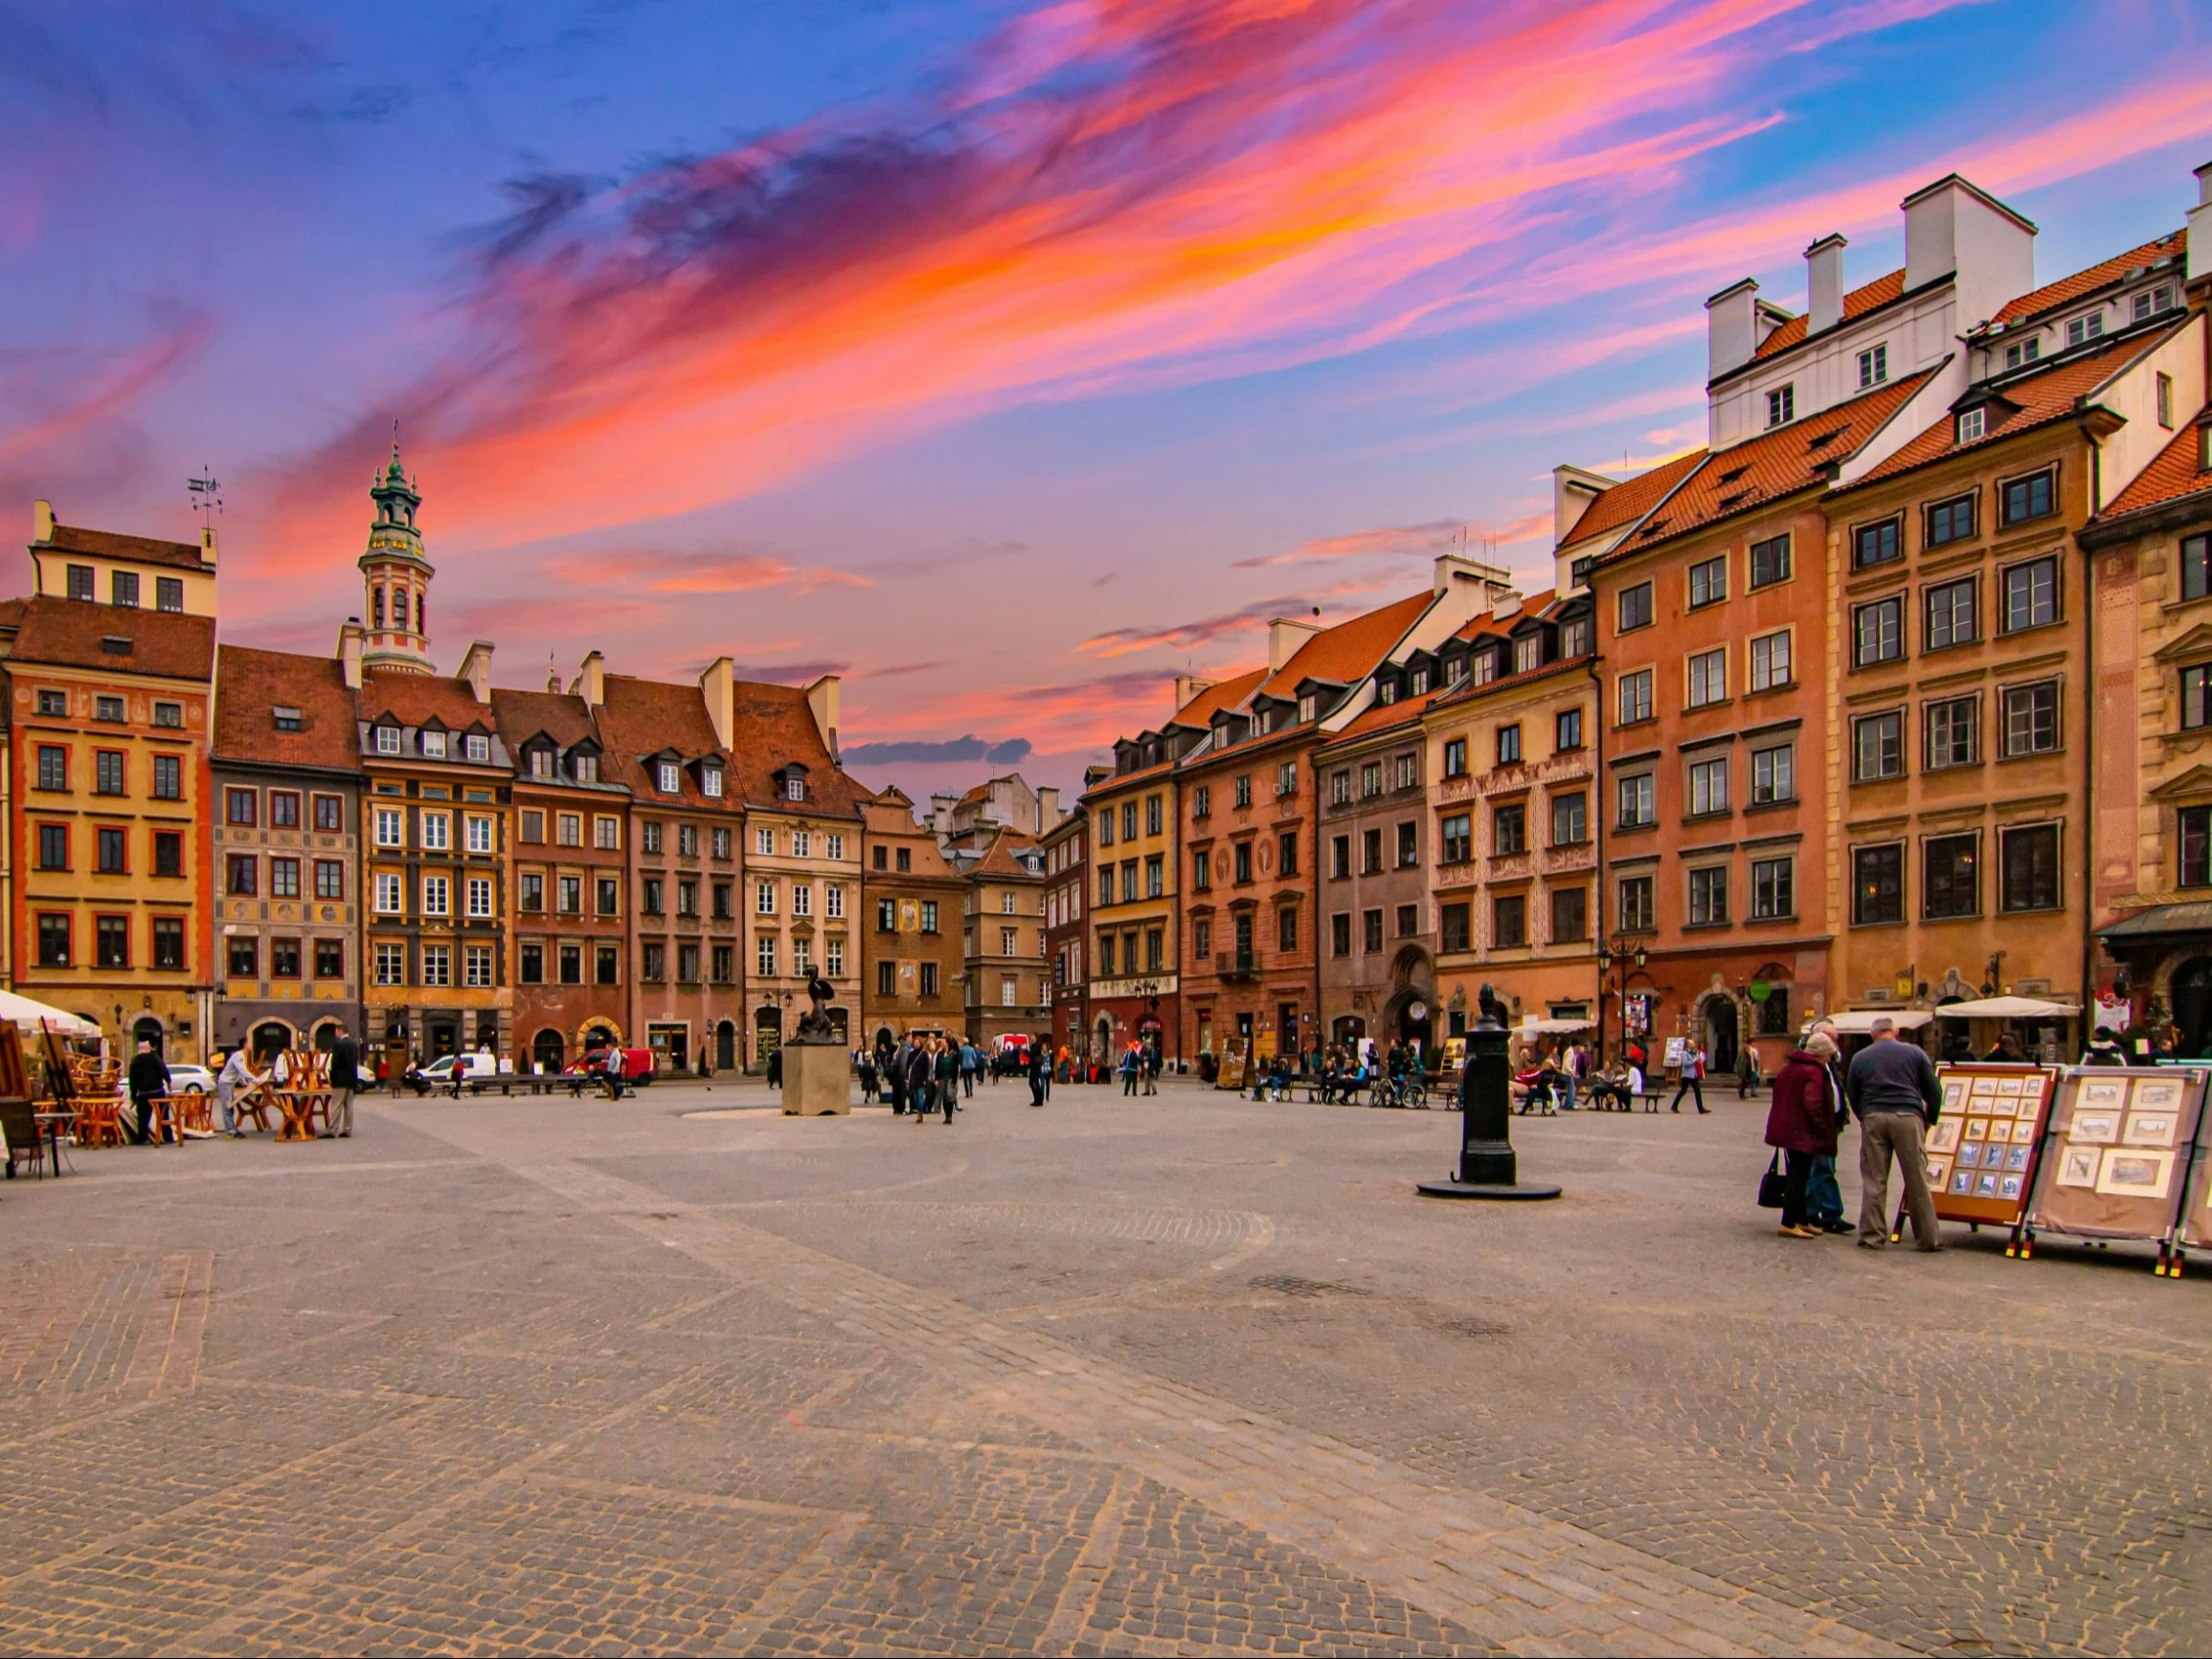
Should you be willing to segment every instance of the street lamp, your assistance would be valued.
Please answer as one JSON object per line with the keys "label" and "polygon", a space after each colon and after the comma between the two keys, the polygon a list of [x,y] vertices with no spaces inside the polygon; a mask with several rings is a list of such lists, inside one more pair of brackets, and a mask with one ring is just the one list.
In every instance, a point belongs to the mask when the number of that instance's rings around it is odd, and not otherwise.
{"label": "street lamp", "polygon": [[1619,930],[1610,942],[1600,941],[1597,951],[1597,959],[1600,969],[1600,1001],[1598,1030],[1599,1065],[1606,1064],[1604,1009],[1607,975],[1616,964],[1620,970],[1616,996],[1620,1008],[1624,1047],[1627,1036],[1625,1001],[1630,967],[1639,972],[1647,966],[1648,956],[1645,947],[1624,930]]}

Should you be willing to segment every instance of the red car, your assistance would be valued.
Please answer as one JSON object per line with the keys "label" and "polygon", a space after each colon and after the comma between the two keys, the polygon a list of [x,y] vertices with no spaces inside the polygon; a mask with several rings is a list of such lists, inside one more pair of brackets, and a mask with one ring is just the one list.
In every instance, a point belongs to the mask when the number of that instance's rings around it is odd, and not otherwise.
{"label": "red car", "polygon": [[[652,1082],[656,1074],[653,1051],[649,1048],[623,1048],[622,1052],[624,1059],[622,1081],[627,1087],[643,1087]],[[601,1047],[588,1051],[585,1056],[566,1068],[570,1075],[597,1078],[602,1074],[610,1048]]]}

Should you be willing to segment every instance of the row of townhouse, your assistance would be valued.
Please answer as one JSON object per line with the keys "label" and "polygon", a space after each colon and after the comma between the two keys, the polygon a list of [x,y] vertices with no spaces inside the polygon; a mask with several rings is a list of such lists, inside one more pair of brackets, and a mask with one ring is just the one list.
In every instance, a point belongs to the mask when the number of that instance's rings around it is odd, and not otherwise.
{"label": "row of townhouse", "polygon": [[2176,1021],[2191,1053],[2212,1039],[2212,616],[2205,298],[2212,280],[2212,168],[2205,168],[2189,228],[2039,286],[2032,223],[1954,175],[1904,202],[1905,267],[1849,288],[1840,235],[1807,249],[1808,308],[1789,313],[1740,282],[1708,301],[1710,444],[1631,479],[1556,470],[1554,587],[1524,596],[1498,572],[1441,559],[1431,591],[1333,627],[1274,623],[1268,667],[1213,683],[1179,681],[1169,721],[1117,745],[1115,767],[1091,777],[1065,856],[1072,913],[1055,962],[1095,1048],[1144,1036],[1185,1061],[1244,1038],[1262,1053],[1359,1037],[1435,1041],[1463,1032],[1480,982],[1493,981],[1519,1019],[1698,1037],[1721,1066],[1749,1042],[1770,1069],[1810,1016],[1866,1008],[1939,1009],[1989,994],[2130,1001],[2134,1018]]}
{"label": "row of townhouse", "polygon": [[8,710],[0,880],[8,904],[7,983],[95,1020],[119,1044],[145,1036],[190,1059],[238,1043],[327,1043],[342,1021],[392,1064],[483,1046],[521,1066],[558,1069],[601,1042],[651,1047],[666,1068],[759,1066],[807,1007],[807,977],[819,971],[838,993],[831,1016],[856,1043],[922,1029],[1041,1029],[1049,996],[1034,843],[1007,804],[1056,823],[1057,802],[1011,777],[982,786],[952,855],[895,789],[871,795],[837,765],[838,681],[800,688],[745,682],[720,658],[690,684],[612,674],[595,651],[570,682],[532,691],[493,685],[490,644],[472,643],[453,675],[432,670],[419,492],[395,454],[373,482],[362,606],[328,659],[216,642],[214,537],[180,544],[60,525],[39,503],[32,546],[33,594],[0,603],[0,663]]}

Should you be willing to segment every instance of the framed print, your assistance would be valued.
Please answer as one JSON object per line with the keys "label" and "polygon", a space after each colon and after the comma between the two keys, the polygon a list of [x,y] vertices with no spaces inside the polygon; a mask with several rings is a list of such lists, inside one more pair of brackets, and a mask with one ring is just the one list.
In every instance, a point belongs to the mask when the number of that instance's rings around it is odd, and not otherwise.
{"label": "framed print", "polygon": [[2089,1112],[2076,1111],[2067,1138],[2073,1143],[2102,1145],[2110,1143],[2117,1139],[2120,1114],[2110,1110]]}
{"label": "framed print", "polygon": [[2005,1174],[2000,1177],[1998,1195],[2001,1200],[2018,1200],[2021,1194],[2024,1177],[2018,1174]]}
{"label": "framed print", "polygon": [[1967,1119],[1963,1133],[1965,1140],[1971,1142],[1984,1141],[1988,1136],[1990,1128],[1990,1120],[1979,1116]]}
{"label": "framed print", "polygon": [[1999,1177],[1997,1173],[1985,1171],[1975,1177],[1974,1196],[1977,1198],[1993,1199],[1998,1196]]}
{"label": "framed print", "polygon": [[1957,1118],[1946,1118],[1930,1129],[1926,1144],[1928,1152],[1931,1154],[1948,1155],[1955,1152],[1959,1144],[1962,1124]]}
{"label": "framed print", "polygon": [[1943,1084],[1942,1094],[1943,1110],[1954,1111],[1961,1109],[1967,1097],[1969,1085],[1965,1079],[1950,1079]]}
{"label": "framed print", "polygon": [[2131,1105],[2137,1111],[2178,1111],[2181,1101],[2181,1084],[2173,1078],[2140,1078],[2135,1080]]}
{"label": "framed print", "polygon": [[1960,1169],[1953,1174],[1949,1190],[1952,1196],[1971,1196],[1975,1176],[1972,1170]]}
{"label": "framed print", "polygon": [[2027,1087],[2028,1080],[2018,1077],[2006,1077],[1998,1080],[1996,1092],[2000,1096],[2009,1097],[2020,1095]]}
{"label": "framed print", "polygon": [[2170,1147],[2174,1145],[2178,1122],[2178,1113],[2169,1110],[2143,1110],[2138,1109],[2127,1116],[2120,1139],[2122,1144],[2131,1147]]}
{"label": "framed print", "polygon": [[2101,1195],[2158,1199],[2165,1196],[2175,1156],[2174,1152],[2110,1147],[2105,1150],[2095,1191]]}
{"label": "framed print", "polygon": [[2033,1117],[2017,1120],[2014,1125],[2012,1138],[2015,1143],[2032,1145],[2037,1137],[2037,1123]]}
{"label": "framed print", "polygon": [[1998,1079],[1982,1075],[1974,1079],[1971,1093],[1976,1097],[1994,1097],[1998,1091]]}
{"label": "framed print", "polygon": [[1984,1143],[1971,1142],[1958,1149],[1955,1166],[1961,1169],[1975,1169],[1980,1167],[1983,1158]]}
{"label": "framed print", "polygon": [[1930,1192],[1942,1192],[1946,1187],[1952,1167],[1951,1160],[1943,1157],[1930,1157],[1927,1167],[1927,1178]]}
{"label": "framed print", "polygon": [[2027,1169],[2031,1148],[2025,1145],[2014,1145],[2005,1150],[2003,1168],[2007,1173],[2024,1173]]}
{"label": "framed print", "polygon": [[2062,1155],[2056,1178],[2058,1185],[2093,1188],[2096,1184],[2102,1161],[2101,1149],[2093,1146],[2067,1146]]}
{"label": "framed print", "polygon": [[2083,1080],[2078,1087],[2075,1099],[2077,1109],[2117,1109],[2123,1104],[2128,1083],[2128,1079],[2108,1077]]}

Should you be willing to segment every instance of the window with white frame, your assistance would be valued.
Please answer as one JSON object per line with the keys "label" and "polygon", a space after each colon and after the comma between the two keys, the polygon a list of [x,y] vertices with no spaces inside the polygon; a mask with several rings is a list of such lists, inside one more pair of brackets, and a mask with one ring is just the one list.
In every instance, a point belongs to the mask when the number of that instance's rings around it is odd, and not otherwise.
{"label": "window with white frame", "polygon": [[485,988],[494,984],[494,955],[492,947],[485,945],[469,945],[464,948],[463,983],[469,987]]}
{"label": "window with white frame", "polygon": [[1727,696],[1726,647],[1692,655],[1688,660],[1688,706],[1695,708],[1725,701]]}
{"label": "window with white frame", "polygon": [[442,916],[449,913],[449,880],[442,876],[424,876],[421,886],[421,908],[424,915]]}
{"label": "window with white frame", "polygon": [[423,812],[420,820],[421,846],[426,850],[440,851],[449,849],[450,820],[448,815],[442,813]]}
{"label": "window with white frame", "polygon": [[845,903],[846,887],[841,884],[825,884],[824,894],[824,915],[830,919],[841,919],[846,915]]}
{"label": "window with white frame", "polygon": [[374,747],[377,753],[387,755],[396,755],[401,752],[402,733],[399,728],[384,726],[376,728]]}
{"label": "window with white frame", "polygon": [[464,742],[465,760],[474,764],[488,764],[490,759],[490,738],[479,732],[466,735]]}
{"label": "window with white frame", "polygon": [[1884,383],[1889,378],[1885,343],[1860,352],[1857,359],[1858,370],[1858,383],[1861,390],[1866,390]]}
{"label": "window with white frame", "polygon": [[825,952],[824,972],[831,979],[842,977],[845,972],[845,942],[842,938],[832,937],[826,941]]}
{"label": "window with white frame", "polygon": [[709,766],[702,769],[701,776],[703,793],[709,797],[719,798],[723,793],[723,770],[717,766]]}
{"label": "window with white frame", "polygon": [[425,758],[444,759],[447,753],[447,735],[443,731],[424,730],[418,733],[420,751]]}
{"label": "window with white frame", "polygon": [[1794,419],[1794,385],[1785,385],[1767,393],[1768,419],[1767,423],[1770,428],[1786,424]]}
{"label": "window with white frame", "polygon": [[796,830],[791,833],[792,856],[796,858],[811,858],[811,833],[805,830]]}
{"label": "window with white frame", "polygon": [[756,914],[771,915],[777,913],[777,884],[772,880],[761,880],[756,883]]}
{"label": "window with white frame", "polygon": [[466,851],[475,854],[488,854],[494,850],[493,819],[481,816],[470,816],[465,818]]}
{"label": "window with white frame", "polygon": [[764,827],[756,830],[756,854],[760,856],[773,856],[775,852],[775,839],[773,829]]}
{"label": "window with white frame", "polygon": [[658,762],[656,768],[658,792],[666,795],[674,795],[680,793],[681,769],[678,763],[670,761]]}
{"label": "window with white frame", "polygon": [[469,877],[466,884],[466,914],[472,918],[490,918],[493,914],[493,882],[487,877]]}
{"label": "window with white frame", "polygon": [[756,936],[756,967],[758,975],[763,977],[774,977],[777,974],[777,936],[772,934],[761,934]]}
{"label": "window with white frame", "polygon": [[400,914],[403,908],[402,878],[398,873],[379,872],[374,877],[372,886],[374,910],[381,914]]}
{"label": "window with white frame", "polygon": [[379,807],[374,812],[374,841],[378,847],[400,847],[403,843],[403,814],[401,809]]}
{"label": "window with white frame", "polygon": [[803,777],[794,774],[787,776],[784,783],[784,799],[795,802],[803,801],[805,797],[805,785]]}
{"label": "window with white frame", "polygon": [[2161,283],[2154,287],[2137,293],[2133,298],[2133,320],[2139,323],[2170,308],[2173,303],[2173,287],[2169,284]]}
{"label": "window with white frame", "polygon": [[813,890],[811,885],[806,883],[795,883],[791,890],[791,914],[795,917],[810,916],[812,912],[812,900]]}
{"label": "window with white frame", "polygon": [[405,947],[396,943],[380,943],[375,946],[373,954],[374,972],[374,982],[380,985],[398,985],[404,983],[405,970]]}
{"label": "window with white frame", "polygon": [[1985,406],[1959,412],[1956,417],[1956,441],[1963,444],[1978,441],[1985,437],[1987,428]]}
{"label": "window with white frame", "polygon": [[825,837],[825,857],[832,862],[841,862],[845,857],[845,838],[840,834],[830,834]]}
{"label": "window with white frame", "polygon": [[2102,307],[2094,311],[2070,319],[2065,325],[2068,347],[2077,346],[2101,338],[2106,330]]}
{"label": "window with white frame", "polygon": [[1756,692],[1785,686],[1791,683],[1791,636],[1786,630],[1752,639],[1749,648],[1749,690]]}
{"label": "window with white frame", "polygon": [[1723,813],[1728,810],[1728,759],[1722,757],[1692,762],[1689,767],[1689,810],[1692,817]]}

